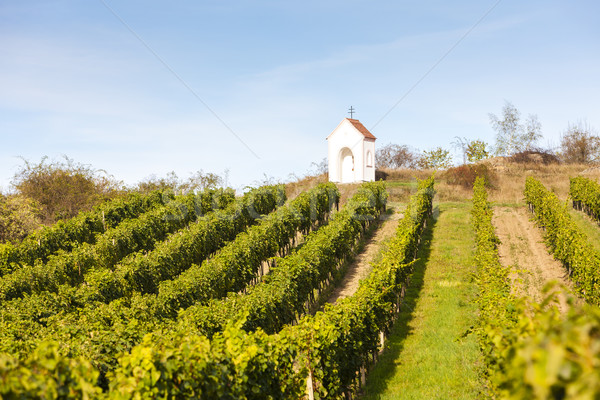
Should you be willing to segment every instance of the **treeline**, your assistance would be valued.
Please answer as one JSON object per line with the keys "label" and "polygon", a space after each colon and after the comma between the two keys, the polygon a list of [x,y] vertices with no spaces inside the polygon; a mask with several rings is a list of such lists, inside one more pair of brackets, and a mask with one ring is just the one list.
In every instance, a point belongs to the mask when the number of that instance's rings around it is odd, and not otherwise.
{"label": "treeline", "polygon": [[529,114],[526,118],[522,118],[521,112],[510,102],[506,102],[500,116],[490,113],[489,118],[491,126],[495,133],[495,143],[489,143],[479,138],[471,139],[464,137],[455,137],[453,142],[446,147],[439,146],[432,149],[424,150],[414,149],[406,145],[388,144],[377,149],[376,154],[376,166],[380,169],[396,169],[400,168],[417,169],[446,169],[455,164],[451,150],[458,150],[462,165],[473,163],[495,156],[506,157],[517,163],[572,163],[585,164],[600,161],[600,137],[595,129],[584,121],[574,124],[569,122],[567,127],[561,134],[560,145],[555,148],[544,148],[539,144],[543,137],[541,124],[536,114]]}

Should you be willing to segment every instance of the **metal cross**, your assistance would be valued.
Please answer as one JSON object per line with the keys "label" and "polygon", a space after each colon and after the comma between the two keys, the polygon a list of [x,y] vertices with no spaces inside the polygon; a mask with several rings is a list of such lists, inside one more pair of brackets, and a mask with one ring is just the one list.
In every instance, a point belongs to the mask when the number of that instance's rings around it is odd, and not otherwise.
{"label": "metal cross", "polygon": [[351,117],[352,120],[353,117],[353,113],[355,113],[355,109],[353,109],[352,105],[349,109],[349,113]]}

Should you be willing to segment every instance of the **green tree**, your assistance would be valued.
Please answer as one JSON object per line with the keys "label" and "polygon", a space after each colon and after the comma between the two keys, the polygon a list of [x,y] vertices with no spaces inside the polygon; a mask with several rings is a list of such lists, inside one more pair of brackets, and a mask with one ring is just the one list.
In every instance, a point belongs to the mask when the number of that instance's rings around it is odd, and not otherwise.
{"label": "green tree", "polygon": [[541,133],[541,125],[536,115],[530,114],[524,124],[520,123],[521,114],[516,107],[507,101],[504,106],[502,119],[493,114],[489,114],[490,121],[494,130],[496,131],[496,139],[495,154],[503,156],[510,156],[519,152],[534,149],[536,144],[542,136]]}
{"label": "green tree", "polygon": [[423,151],[418,161],[419,166],[424,169],[444,169],[450,167],[452,164],[452,160],[449,149],[448,151],[440,147],[435,148],[435,149],[427,151]]}
{"label": "green tree", "polygon": [[466,157],[469,162],[476,162],[485,159],[489,157],[489,153],[487,149],[488,146],[486,142],[479,140],[473,140],[468,143],[465,152]]}

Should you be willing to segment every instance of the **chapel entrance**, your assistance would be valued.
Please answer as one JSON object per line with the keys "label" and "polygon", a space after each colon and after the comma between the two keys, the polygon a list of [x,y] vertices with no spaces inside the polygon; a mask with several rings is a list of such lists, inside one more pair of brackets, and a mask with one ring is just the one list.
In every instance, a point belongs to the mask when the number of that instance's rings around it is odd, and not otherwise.
{"label": "chapel entrance", "polygon": [[340,159],[340,167],[339,171],[341,172],[341,179],[340,179],[342,183],[350,183],[355,181],[354,168],[354,157],[351,150],[347,147],[344,147],[340,152],[339,161]]}

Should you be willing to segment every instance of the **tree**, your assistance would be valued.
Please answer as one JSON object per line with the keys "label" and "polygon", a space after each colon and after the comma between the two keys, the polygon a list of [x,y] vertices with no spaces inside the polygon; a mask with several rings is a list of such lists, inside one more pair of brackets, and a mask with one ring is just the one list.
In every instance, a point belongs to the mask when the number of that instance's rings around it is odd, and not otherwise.
{"label": "tree", "polygon": [[571,163],[588,163],[600,161],[600,138],[596,133],[595,129],[585,122],[580,122],[577,124],[569,124],[567,130],[561,135],[560,155],[564,162]]}
{"label": "tree", "polygon": [[489,157],[489,153],[487,149],[487,143],[483,141],[479,140],[472,140],[468,145],[465,152],[467,160],[470,162],[476,162],[485,159]]}
{"label": "tree", "polygon": [[15,174],[11,183],[16,192],[32,200],[39,206],[42,223],[50,224],[60,219],[73,217],[81,211],[90,209],[101,202],[119,194],[121,183],[116,181],[103,170],[97,170],[88,165],[80,164],[65,156],[63,160],[48,162],[48,157],[43,157],[39,163],[32,163],[24,159],[24,164]]}
{"label": "tree", "polygon": [[522,142],[523,150],[528,151],[532,151],[536,148],[535,144],[542,138],[541,129],[541,124],[537,118],[537,115],[530,114],[527,119],[523,136],[522,137]]}
{"label": "tree", "polygon": [[424,169],[444,169],[450,167],[452,164],[452,159],[450,155],[450,151],[439,147],[428,151],[424,151],[418,161],[419,166]]}
{"label": "tree", "polygon": [[495,114],[489,114],[490,121],[494,130],[496,131],[496,144],[495,153],[498,155],[509,156],[519,152],[533,149],[538,141],[541,137],[541,125],[536,115],[530,114],[527,119],[525,125],[520,123],[521,114],[517,108],[509,102],[505,102],[503,110],[503,119],[499,119]]}
{"label": "tree", "polygon": [[463,158],[463,164],[466,164],[468,160],[468,162],[475,162],[489,157],[489,153],[486,148],[487,148],[487,143],[483,141],[479,140],[470,140],[466,138],[455,137],[456,140],[452,143],[452,145],[462,151]]}
{"label": "tree", "polygon": [[413,169],[417,167],[417,161],[418,157],[407,145],[399,145],[390,143],[376,150],[375,158],[376,168],[406,168]]}

